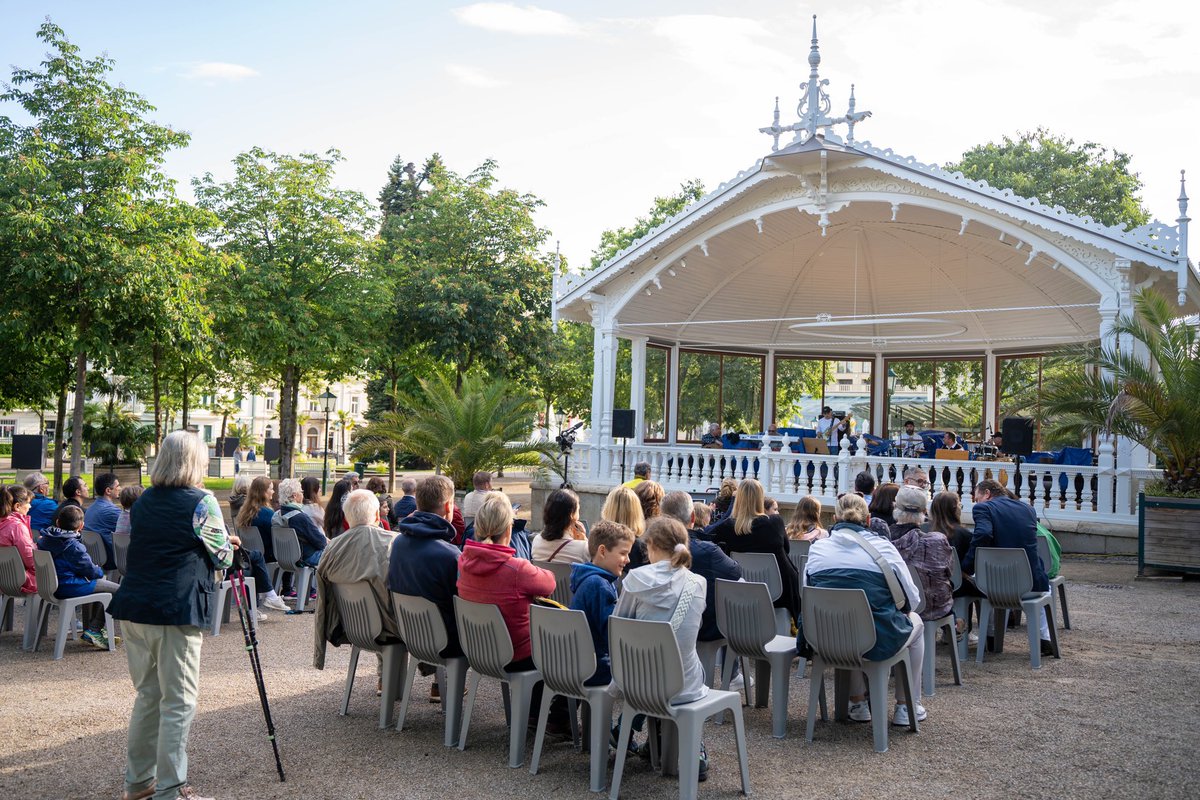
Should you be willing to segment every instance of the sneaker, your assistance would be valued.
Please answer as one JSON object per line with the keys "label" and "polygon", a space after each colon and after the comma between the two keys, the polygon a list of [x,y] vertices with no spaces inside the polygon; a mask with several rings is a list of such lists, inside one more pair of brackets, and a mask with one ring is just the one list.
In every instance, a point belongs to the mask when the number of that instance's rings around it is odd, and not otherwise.
{"label": "sneaker", "polygon": [[261,623],[265,621],[269,616],[259,608],[256,615],[256,622]]}
{"label": "sneaker", "polygon": [[440,686],[436,683],[432,683],[429,698],[429,703],[441,703],[441,699]]}
{"label": "sneaker", "polygon": [[745,678],[744,673],[741,672],[730,681],[729,690],[737,692],[742,691],[745,687]]}
{"label": "sneaker", "polygon": [[103,630],[99,631],[85,631],[81,636],[82,641],[98,649],[107,650],[109,646],[108,638]]}
{"label": "sneaker", "polygon": [[[909,707],[905,704],[898,704],[895,709],[892,724],[895,726],[905,727],[910,725]],[[921,704],[916,704],[917,713],[916,717],[918,722],[923,722],[927,717],[927,711]]]}
{"label": "sneaker", "polygon": [[1058,658],[1059,656],[1055,654],[1055,649],[1053,644],[1050,640],[1042,639],[1040,642],[1040,654],[1044,657],[1053,657]]}
{"label": "sneaker", "polygon": [[284,603],[282,598],[276,594],[259,601],[259,608],[264,608],[285,612],[291,609]]}
{"label": "sneaker", "polygon": [[708,776],[708,762],[706,749],[703,743],[701,743],[698,773],[698,781],[702,783],[706,781]]}
{"label": "sneaker", "polygon": [[194,788],[189,785],[183,785],[178,791],[176,800],[215,800],[215,798],[202,796],[198,794]]}
{"label": "sneaker", "polygon": [[968,645],[972,647],[977,647],[979,642],[978,634],[972,632],[968,634]]}
{"label": "sneaker", "polygon": [[288,589],[283,592],[281,596],[285,599],[290,599],[294,600],[297,596],[297,592],[293,589]]}
{"label": "sneaker", "polygon": [[848,717],[851,721],[860,722],[870,722],[872,717],[868,701],[863,699],[863,701],[851,702],[849,706]]}

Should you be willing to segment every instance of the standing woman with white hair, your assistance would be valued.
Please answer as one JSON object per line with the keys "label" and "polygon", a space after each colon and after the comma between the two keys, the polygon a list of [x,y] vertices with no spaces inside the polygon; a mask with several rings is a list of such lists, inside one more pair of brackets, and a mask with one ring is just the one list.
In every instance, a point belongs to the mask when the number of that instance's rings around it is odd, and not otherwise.
{"label": "standing woman with white hair", "polygon": [[124,800],[204,800],[187,783],[187,740],[198,697],[202,630],[211,626],[215,591],[214,571],[230,568],[239,538],[228,536],[216,498],[202,488],[208,462],[207,448],[196,434],[183,430],[171,433],[164,439],[150,476],[151,484],[131,510],[131,536],[125,575],[107,610],[122,622],[130,674],[137,693],[129,724]]}

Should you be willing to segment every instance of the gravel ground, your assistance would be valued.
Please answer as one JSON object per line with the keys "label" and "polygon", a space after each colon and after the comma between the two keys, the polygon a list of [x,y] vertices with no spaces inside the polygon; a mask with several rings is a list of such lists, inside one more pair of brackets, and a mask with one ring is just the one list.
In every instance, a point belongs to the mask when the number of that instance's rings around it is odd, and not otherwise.
{"label": "gravel ground", "polygon": [[[1039,672],[1030,671],[1023,631],[1006,639],[1006,650],[980,666],[965,664],[964,687],[953,687],[945,647],[939,660],[937,696],[926,701],[930,716],[918,735],[892,728],[889,753],[872,753],[870,725],[818,723],[813,744],[803,741],[808,681],[796,678],[791,692],[787,740],[771,739],[769,709],[746,709],[752,790],[760,798],[957,797],[988,798],[1096,797],[1194,798],[1200,795],[1200,768],[1192,751],[1200,736],[1196,711],[1200,697],[1200,583],[1174,580],[1135,580],[1135,566],[1125,560],[1065,559],[1074,630],[1062,633],[1063,660],[1047,660]],[[272,615],[262,626],[262,659],[288,781],[277,780],[247,655],[236,623],[203,644],[201,700],[190,740],[190,781],[215,797],[294,798],[587,797],[587,758],[562,742],[547,749],[539,776],[506,768],[506,734],[497,686],[484,682],[466,752],[443,748],[438,707],[424,702],[413,704],[405,732],[378,731],[373,659],[364,659],[348,717],[337,716],[350,650],[334,648],[323,672],[311,668],[311,616]],[[122,652],[111,655],[71,641],[62,661],[19,651],[20,619],[15,632],[0,636],[0,782],[11,798],[119,798],[128,717],[133,698]],[[702,797],[734,796],[739,790],[732,726],[708,726],[705,735],[712,769]],[[645,762],[629,761],[622,796],[676,798],[677,783],[653,774]],[[416,693],[426,699],[430,679],[419,677]]]}

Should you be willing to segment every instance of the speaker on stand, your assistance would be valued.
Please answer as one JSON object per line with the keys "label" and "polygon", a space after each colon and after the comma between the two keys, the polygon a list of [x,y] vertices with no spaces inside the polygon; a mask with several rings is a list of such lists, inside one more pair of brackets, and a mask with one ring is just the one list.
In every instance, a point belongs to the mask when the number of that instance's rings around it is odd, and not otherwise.
{"label": "speaker on stand", "polygon": [[635,436],[635,412],[631,409],[615,409],[613,413],[612,436],[622,438],[621,475],[622,484],[625,482],[626,458],[626,440]]}
{"label": "speaker on stand", "polygon": [[1020,464],[1022,456],[1028,457],[1033,453],[1034,433],[1034,421],[1028,418],[1018,417],[1008,417],[1003,420],[1001,430],[1004,451],[1013,456],[1015,465],[1014,478],[1014,484],[1017,496],[1021,494]]}

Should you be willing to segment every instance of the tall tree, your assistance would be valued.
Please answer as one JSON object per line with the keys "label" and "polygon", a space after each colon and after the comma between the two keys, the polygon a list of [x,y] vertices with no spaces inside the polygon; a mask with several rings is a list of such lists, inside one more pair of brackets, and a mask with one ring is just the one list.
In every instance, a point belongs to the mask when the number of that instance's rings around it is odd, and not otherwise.
{"label": "tall tree", "polygon": [[210,173],[192,182],[199,206],[217,215],[224,227],[212,240],[214,245],[237,258],[227,279],[221,283],[221,306],[232,311],[238,321],[226,331],[226,338],[280,386],[281,475],[291,475],[297,430],[297,403],[301,382],[319,376],[330,382],[364,366],[355,324],[376,289],[367,269],[375,226],[367,199],[359,193],[334,187],[334,171],[342,156],[338,153],[286,155],[255,148],[234,158],[235,176],[231,181],[219,182]]}
{"label": "tall tree", "polygon": [[592,253],[591,270],[596,268],[673,216],[704,196],[705,192],[701,179],[695,178],[681,184],[679,190],[673,194],[655,197],[650,211],[645,215],[637,218],[633,225],[603,231],[597,249]]}

